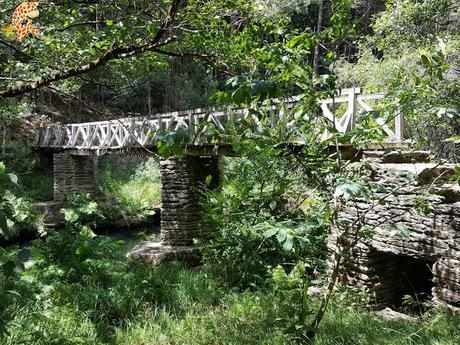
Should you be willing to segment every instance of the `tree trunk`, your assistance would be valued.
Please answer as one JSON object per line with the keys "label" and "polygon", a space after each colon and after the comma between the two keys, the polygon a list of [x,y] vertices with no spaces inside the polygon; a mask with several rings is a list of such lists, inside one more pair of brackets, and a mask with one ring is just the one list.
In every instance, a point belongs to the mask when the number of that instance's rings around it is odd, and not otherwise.
{"label": "tree trunk", "polygon": [[[319,60],[320,48],[320,44],[319,40],[316,44],[314,52],[313,65],[313,71],[316,76],[319,72]],[[317,31],[316,29],[318,35],[322,30],[322,25],[324,6],[324,0],[319,0],[318,6],[319,6],[318,10]]]}

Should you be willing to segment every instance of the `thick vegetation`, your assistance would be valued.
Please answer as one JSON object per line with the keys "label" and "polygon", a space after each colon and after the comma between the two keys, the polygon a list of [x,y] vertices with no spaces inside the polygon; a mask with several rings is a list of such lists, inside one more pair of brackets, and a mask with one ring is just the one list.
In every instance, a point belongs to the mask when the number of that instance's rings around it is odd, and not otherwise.
{"label": "thick vegetation", "polygon": [[[417,148],[430,148],[437,157],[459,161],[458,2],[451,0],[330,0],[236,1],[63,1],[44,5],[34,22],[44,34],[17,42],[8,26],[16,1],[2,1],[0,19],[4,25],[0,42],[0,83],[1,158],[0,171],[0,240],[12,240],[23,228],[33,228],[37,239],[20,247],[0,247],[0,342],[7,344],[365,344],[460,344],[460,317],[427,302],[418,322],[387,321],[370,312],[367,306],[374,297],[336,285],[340,266],[358,240],[371,238],[373,230],[365,226],[363,215],[353,222],[340,219],[338,211],[342,206],[356,207],[356,197],[373,205],[386,202],[375,195],[394,192],[365,179],[375,171],[369,164],[351,164],[340,154],[339,145],[348,143],[363,150],[386,139],[376,117],[390,123],[398,110],[406,116],[406,134]],[[256,129],[247,121],[237,122],[223,135],[209,124],[202,140],[231,144],[239,158],[225,158],[222,190],[211,190],[205,182],[200,188],[204,218],[203,237],[197,240],[203,249],[203,266],[192,270],[176,262],[153,269],[126,258],[126,253],[138,240],[121,241],[109,236],[97,236],[93,230],[101,218],[146,217],[160,200],[158,158],[180,153],[188,134],[178,131],[158,134],[155,158],[143,159],[105,158],[101,163],[101,191],[110,201],[94,200],[87,194],[68,195],[64,229],[46,230],[32,207],[34,201],[52,199],[51,160],[25,148],[33,127],[51,122],[75,122],[206,106],[246,107],[262,126]],[[337,96],[341,87],[358,87],[368,91],[385,92],[386,98],[373,112],[360,112],[357,127],[345,134],[337,131],[331,122],[319,116],[318,99]],[[294,115],[287,121],[272,117],[266,100],[298,94],[300,101],[285,113]],[[350,237],[356,240],[332,250],[326,247],[326,236],[332,228],[338,231],[337,245]],[[419,308],[418,302],[406,297],[401,310],[411,314]],[[406,236],[408,230],[395,225],[392,230]],[[460,183],[459,170],[450,183]],[[320,291],[321,297],[313,297],[309,291]],[[331,136],[322,136],[326,128]]]}

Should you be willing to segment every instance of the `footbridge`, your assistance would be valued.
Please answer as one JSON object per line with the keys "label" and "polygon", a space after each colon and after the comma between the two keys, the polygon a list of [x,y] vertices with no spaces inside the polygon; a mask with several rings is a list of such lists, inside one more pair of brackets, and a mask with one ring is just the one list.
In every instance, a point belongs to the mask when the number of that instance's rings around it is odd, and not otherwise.
{"label": "footbridge", "polygon": [[[188,138],[184,145],[205,145],[204,133],[212,127],[222,134],[226,134],[235,126],[236,122],[243,120],[256,128],[262,128],[268,124],[262,122],[255,114],[247,109],[232,109],[225,111],[213,109],[197,109],[183,111],[102,121],[94,122],[67,124],[58,124],[38,129],[32,146],[41,148],[73,150],[73,153],[82,155],[89,154],[101,155],[114,151],[125,151],[138,148],[146,148],[154,151],[158,136],[163,133],[182,131]],[[377,101],[383,98],[384,94],[362,94],[359,88],[341,90],[340,95],[335,98],[318,100],[322,116],[341,133],[346,133],[355,128],[359,112],[370,112],[374,110]],[[270,114],[269,126],[288,126],[297,114],[292,110],[301,97],[297,96],[282,100],[273,100],[269,106]],[[403,142],[403,120],[401,114],[395,114],[394,123],[389,123],[383,118],[376,118],[377,122],[387,134],[389,143]],[[342,114],[338,114],[335,110],[338,106],[342,108]],[[325,130],[324,137],[329,134]]]}
{"label": "footbridge", "polygon": [[[38,129],[33,144],[34,148],[53,151],[54,169],[54,201],[64,201],[66,193],[84,191],[97,195],[99,190],[97,157],[106,154],[115,153],[122,154],[140,150],[145,153],[155,151],[158,136],[181,131],[187,134],[184,144],[185,155],[161,160],[160,165],[162,187],[161,194],[161,235],[162,245],[175,246],[191,246],[200,232],[201,222],[198,187],[211,176],[211,186],[217,188],[220,182],[219,156],[226,153],[222,149],[226,145],[217,143],[207,143],[205,134],[210,128],[223,134],[231,133],[231,128],[242,121],[256,128],[267,126],[275,126],[287,128],[294,122],[296,103],[300,101],[300,97],[294,97],[281,101],[274,99],[268,107],[270,118],[262,121],[252,112],[247,109],[233,109],[226,111],[213,109],[207,110],[200,109],[95,122],[68,124],[58,124]],[[363,94],[359,88],[343,90],[336,98],[318,100],[322,116],[334,126],[338,132],[347,133],[357,126],[359,112],[372,112],[384,94]],[[383,118],[376,120],[388,136],[387,145],[400,145],[403,141],[403,119],[401,114],[396,114],[390,124]],[[330,134],[325,130],[321,135],[327,138]]]}

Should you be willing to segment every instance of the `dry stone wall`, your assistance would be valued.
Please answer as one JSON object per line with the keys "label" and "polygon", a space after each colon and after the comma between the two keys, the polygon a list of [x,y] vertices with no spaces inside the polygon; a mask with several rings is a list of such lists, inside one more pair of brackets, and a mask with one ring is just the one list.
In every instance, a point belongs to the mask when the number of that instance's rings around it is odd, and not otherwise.
{"label": "dry stone wall", "polygon": [[[386,199],[386,203],[378,204],[364,217],[366,226],[375,230],[371,239],[360,240],[344,261],[340,274],[340,280],[349,285],[359,287],[365,291],[375,293],[375,305],[376,309],[395,304],[402,294],[418,289],[431,294],[434,301],[443,302],[459,312],[460,308],[460,197],[457,187],[442,182],[433,184],[433,179],[444,171],[449,171],[449,167],[443,169],[430,167],[429,165],[396,164],[375,164],[376,169],[370,178],[375,182],[385,187],[387,191],[393,191],[394,195]],[[351,221],[355,220],[358,212],[362,212],[369,208],[370,204],[365,202],[357,202],[357,207],[347,207],[341,211],[340,216]],[[336,233],[329,235],[329,245],[332,249],[347,243],[338,244]],[[407,234],[389,229],[390,223],[409,230]],[[407,175],[414,172],[419,177],[413,181],[408,180]],[[351,242],[349,238],[341,242]]]}
{"label": "dry stone wall", "polygon": [[206,185],[210,189],[220,186],[220,170],[218,157],[205,157],[185,156],[183,157],[174,157],[161,161],[160,166],[162,187],[161,188],[161,239],[164,245],[179,246],[188,246],[193,245],[193,240],[200,236],[202,224],[202,214],[200,204],[200,186]]}
{"label": "dry stone wall", "polygon": [[98,165],[97,156],[79,156],[66,153],[53,154],[54,176],[54,201],[64,201],[66,193],[85,191],[97,196],[99,190],[98,183]]}

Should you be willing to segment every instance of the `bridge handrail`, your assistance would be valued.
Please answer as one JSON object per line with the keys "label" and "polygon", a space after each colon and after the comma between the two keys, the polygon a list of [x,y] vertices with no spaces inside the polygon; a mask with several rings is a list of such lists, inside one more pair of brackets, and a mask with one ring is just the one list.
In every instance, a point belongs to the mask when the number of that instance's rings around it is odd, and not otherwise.
{"label": "bridge handrail", "polygon": [[[115,149],[152,145],[155,133],[164,130],[176,130],[183,127],[195,135],[196,124],[203,120],[212,123],[222,132],[226,132],[222,119],[228,120],[229,116],[226,112],[217,108],[197,109],[154,114],[149,116],[132,117],[102,121],[45,126],[37,130],[33,146],[42,147],[88,149],[94,150],[101,149]],[[319,100],[319,104],[324,117],[333,123],[338,131],[346,133],[355,127],[358,108],[362,108],[366,111],[372,111],[373,107],[365,101],[383,99],[384,94],[362,94],[359,88],[343,89],[337,97]],[[395,130],[390,129],[383,119],[376,119],[388,135],[392,142],[403,142],[403,117],[398,112],[395,116]],[[300,100],[300,96],[293,96],[285,99],[272,99],[268,105],[273,110],[277,110],[280,103],[290,108]],[[348,102],[348,108],[341,117],[337,117],[328,106]],[[242,108],[231,109],[232,114],[243,116],[249,116],[248,109]],[[251,117],[256,126],[262,126],[256,116]],[[324,136],[329,137],[329,133],[325,131]]]}

